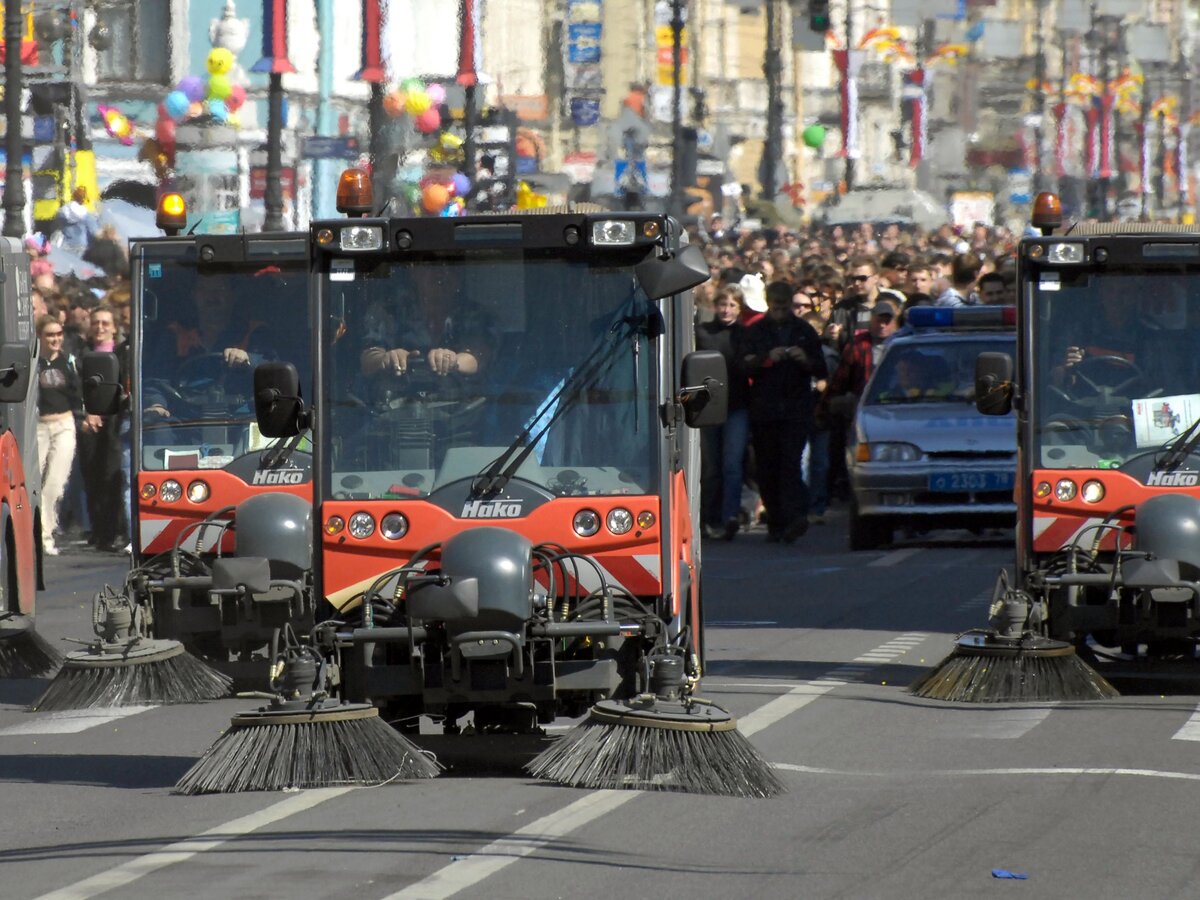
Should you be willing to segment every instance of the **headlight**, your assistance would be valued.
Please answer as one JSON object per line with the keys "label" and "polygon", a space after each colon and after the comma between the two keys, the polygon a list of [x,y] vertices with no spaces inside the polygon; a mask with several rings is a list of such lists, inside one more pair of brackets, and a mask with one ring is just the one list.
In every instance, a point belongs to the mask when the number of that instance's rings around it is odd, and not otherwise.
{"label": "headlight", "polygon": [[616,535],[621,535],[625,534],[631,530],[633,526],[633,518],[632,514],[629,510],[622,508],[615,508],[608,513],[606,520],[606,524],[609,531]]}
{"label": "headlight", "polygon": [[605,220],[592,223],[592,244],[597,245],[629,245],[634,243],[635,237],[634,223],[630,221],[614,220]]}
{"label": "headlight", "polygon": [[210,497],[210,489],[206,482],[197,480],[192,482],[188,485],[187,494],[189,501],[196,504],[205,502]]}
{"label": "headlight", "polygon": [[148,500],[154,497],[157,492],[157,488],[153,483],[147,482],[142,485],[140,492],[140,497],[144,500]]}
{"label": "headlight", "polygon": [[1077,242],[1065,242],[1061,243],[1053,243],[1048,246],[1045,261],[1053,263],[1082,263],[1084,259],[1084,244]]}
{"label": "headlight", "polygon": [[1103,483],[1097,480],[1089,480],[1084,483],[1081,492],[1082,499],[1088,503],[1097,503],[1104,499],[1105,493],[1105,489]]}
{"label": "headlight", "polygon": [[365,512],[357,512],[351,516],[348,522],[348,530],[351,535],[358,539],[365,539],[375,532],[375,524],[374,520],[370,514]]}
{"label": "headlight", "polygon": [[340,249],[344,251],[374,251],[382,248],[383,231],[381,226],[365,226],[359,225],[343,227],[340,232]]}
{"label": "headlight", "polygon": [[384,516],[380,524],[380,529],[383,536],[389,540],[397,540],[405,536],[409,527],[408,519],[402,514],[398,512],[393,512]]}
{"label": "headlight", "polygon": [[576,533],[583,537],[589,537],[595,535],[599,530],[601,522],[599,514],[593,510],[587,509],[583,509],[576,513],[573,519],[573,528]]}
{"label": "headlight", "polygon": [[1055,497],[1060,501],[1066,502],[1074,499],[1077,494],[1077,486],[1072,480],[1066,479],[1062,479],[1057,482],[1055,486]]}
{"label": "headlight", "polygon": [[183,492],[181,484],[173,479],[170,479],[163,482],[160,487],[159,492],[160,499],[164,502],[169,503],[173,503],[179,501],[182,496]]}
{"label": "headlight", "polygon": [[639,528],[644,529],[648,529],[654,525],[656,520],[653,512],[649,511],[641,511],[637,517],[637,523]]}
{"label": "headlight", "polygon": [[341,516],[333,515],[328,518],[324,526],[325,533],[332,536],[341,532],[345,527],[345,521]]}
{"label": "headlight", "polygon": [[[899,462],[911,462],[919,460],[922,454],[919,448],[912,444],[900,442],[879,442],[861,445],[857,458],[861,461],[892,463]],[[864,445],[866,449],[865,456],[861,449]]]}

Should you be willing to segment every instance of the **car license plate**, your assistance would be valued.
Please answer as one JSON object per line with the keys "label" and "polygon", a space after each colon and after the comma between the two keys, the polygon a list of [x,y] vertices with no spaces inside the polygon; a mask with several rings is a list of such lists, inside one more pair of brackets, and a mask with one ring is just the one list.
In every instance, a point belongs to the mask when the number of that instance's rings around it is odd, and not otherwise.
{"label": "car license plate", "polygon": [[1014,472],[951,472],[931,474],[929,478],[929,490],[935,492],[961,492],[966,491],[983,492],[1011,490],[1014,484]]}

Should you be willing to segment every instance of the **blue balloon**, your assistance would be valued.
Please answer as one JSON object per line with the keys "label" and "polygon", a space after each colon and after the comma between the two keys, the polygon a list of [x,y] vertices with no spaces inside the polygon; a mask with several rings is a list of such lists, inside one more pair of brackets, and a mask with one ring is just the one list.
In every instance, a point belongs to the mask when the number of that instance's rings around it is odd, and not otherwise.
{"label": "blue balloon", "polygon": [[228,121],[229,113],[225,100],[214,99],[207,102],[208,110],[211,116],[220,122]]}
{"label": "blue balloon", "polygon": [[185,116],[190,106],[190,102],[186,94],[182,91],[178,90],[174,90],[167,95],[164,101],[164,106],[169,116],[173,119],[179,120]]}

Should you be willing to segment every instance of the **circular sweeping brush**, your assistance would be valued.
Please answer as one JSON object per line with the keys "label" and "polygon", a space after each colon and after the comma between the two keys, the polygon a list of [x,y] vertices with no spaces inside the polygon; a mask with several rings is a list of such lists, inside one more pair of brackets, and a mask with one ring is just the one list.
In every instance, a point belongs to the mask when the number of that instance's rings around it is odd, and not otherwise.
{"label": "circular sweeping brush", "polygon": [[61,664],[62,657],[35,629],[31,617],[7,613],[0,615],[0,677],[13,678],[30,678],[48,674]]}

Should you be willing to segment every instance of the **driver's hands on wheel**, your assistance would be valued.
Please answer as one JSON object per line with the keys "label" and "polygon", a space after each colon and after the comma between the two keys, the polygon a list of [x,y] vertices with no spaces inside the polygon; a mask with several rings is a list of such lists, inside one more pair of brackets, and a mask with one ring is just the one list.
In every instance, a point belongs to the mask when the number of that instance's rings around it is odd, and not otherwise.
{"label": "driver's hands on wheel", "polygon": [[406,374],[408,367],[409,351],[402,349],[385,350],[380,347],[372,347],[363,352],[361,359],[361,367],[364,375],[372,375],[383,372],[399,375]]}
{"label": "driver's hands on wheel", "polygon": [[234,347],[224,348],[223,355],[225,365],[230,367],[239,366],[249,367],[250,363],[250,357],[247,351]]}
{"label": "driver's hands on wheel", "polygon": [[1070,367],[1080,363],[1084,357],[1084,352],[1083,348],[1076,346],[1071,346],[1066,348],[1065,357],[1065,366]]}
{"label": "driver's hands on wheel", "polygon": [[430,368],[436,375],[445,376],[459,369],[458,355],[455,351],[444,348],[430,350],[428,362]]}

